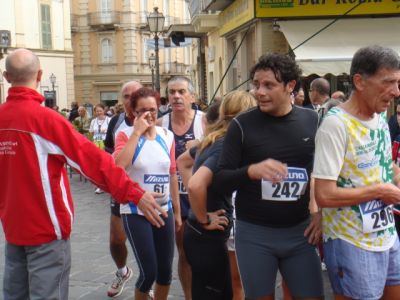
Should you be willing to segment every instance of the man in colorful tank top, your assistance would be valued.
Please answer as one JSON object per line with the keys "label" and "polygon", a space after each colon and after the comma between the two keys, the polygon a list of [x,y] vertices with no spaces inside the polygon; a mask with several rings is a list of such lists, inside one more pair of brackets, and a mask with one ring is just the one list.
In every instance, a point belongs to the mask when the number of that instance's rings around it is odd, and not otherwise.
{"label": "man in colorful tank top", "polygon": [[385,112],[395,97],[400,96],[399,86],[400,82],[400,56],[391,49],[375,46],[370,46],[358,50],[353,58],[350,73],[352,79],[353,91],[348,101],[330,110],[324,119],[317,133],[315,160],[313,175],[315,179],[315,197],[322,210],[325,260],[332,286],[337,299],[399,299],[400,291],[400,247],[393,216],[393,204],[400,203],[400,172],[398,167],[391,161],[391,142]]}

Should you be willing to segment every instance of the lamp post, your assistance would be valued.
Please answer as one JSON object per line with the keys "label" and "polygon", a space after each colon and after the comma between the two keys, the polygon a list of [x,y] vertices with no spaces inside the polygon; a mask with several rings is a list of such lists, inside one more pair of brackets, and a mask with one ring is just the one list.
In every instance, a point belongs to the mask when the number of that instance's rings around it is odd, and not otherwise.
{"label": "lamp post", "polygon": [[154,74],[154,70],[156,66],[156,56],[155,58],[154,54],[153,52],[149,58],[149,64],[151,71],[152,88],[153,90],[155,89]]}
{"label": "lamp post", "polygon": [[55,104],[56,106],[56,92],[55,90],[56,76],[52,73],[49,78],[50,82],[52,86],[52,91],[47,92],[45,95],[46,100],[45,101],[47,107],[51,107],[52,108]]}
{"label": "lamp post", "polygon": [[158,34],[162,32],[163,32],[163,30],[165,18],[162,13],[158,13],[158,7],[154,7],[154,11],[147,16],[147,22],[149,26],[150,33],[154,33],[155,47],[155,67],[156,71],[155,78],[155,88],[159,93],[160,91],[160,82],[159,49],[159,38]]}
{"label": "lamp post", "polygon": [[56,78],[56,76],[52,73],[49,78],[52,85],[52,90],[54,93],[55,88]]}

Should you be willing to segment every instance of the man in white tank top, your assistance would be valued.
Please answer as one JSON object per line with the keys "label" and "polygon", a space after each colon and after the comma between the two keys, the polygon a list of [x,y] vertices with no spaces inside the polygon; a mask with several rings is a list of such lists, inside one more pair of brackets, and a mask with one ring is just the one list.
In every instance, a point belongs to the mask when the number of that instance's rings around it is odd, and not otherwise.
{"label": "man in white tank top", "polygon": [[[175,152],[176,158],[186,150],[188,141],[193,140],[200,140],[203,136],[203,129],[201,123],[203,112],[193,109],[191,104],[195,102],[195,93],[193,84],[188,78],[181,76],[175,76],[168,83],[168,99],[172,111],[158,120],[157,125],[168,128],[174,133],[175,145]],[[180,229],[176,234],[176,243],[179,254],[178,263],[178,273],[186,300],[191,300],[191,268],[187,261],[183,248],[183,242],[184,222]],[[187,193],[182,182],[181,177],[178,172],[178,179],[182,220],[186,219],[190,208]]]}

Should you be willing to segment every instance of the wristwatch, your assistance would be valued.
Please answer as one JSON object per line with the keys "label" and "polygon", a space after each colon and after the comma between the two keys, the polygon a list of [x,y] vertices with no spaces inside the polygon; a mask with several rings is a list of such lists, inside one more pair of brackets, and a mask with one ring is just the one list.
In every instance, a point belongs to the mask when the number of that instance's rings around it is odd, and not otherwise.
{"label": "wristwatch", "polygon": [[208,213],[206,214],[207,216],[207,220],[206,222],[202,222],[198,221],[199,224],[203,226],[206,226],[211,224],[211,219]]}

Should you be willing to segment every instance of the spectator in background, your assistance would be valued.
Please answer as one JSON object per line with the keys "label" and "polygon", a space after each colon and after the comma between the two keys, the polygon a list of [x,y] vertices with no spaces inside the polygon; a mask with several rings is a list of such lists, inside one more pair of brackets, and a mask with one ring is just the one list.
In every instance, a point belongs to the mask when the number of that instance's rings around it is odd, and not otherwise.
{"label": "spectator in background", "polygon": [[305,97],[304,91],[301,87],[297,92],[294,93],[294,104],[298,106],[303,106],[304,101]]}
{"label": "spectator in background", "polygon": [[[93,134],[93,141],[100,149],[104,149],[105,148],[104,141],[106,138],[107,131],[110,120],[110,118],[109,117],[105,115],[105,106],[102,104],[98,104],[94,107],[94,111],[96,116],[91,122],[89,130],[90,133]],[[95,191],[96,194],[100,194],[104,192],[99,188],[98,187]]]}
{"label": "spectator in background", "polygon": [[75,119],[73,123],[75,128],[81,133],[85,135],[88,134],[90,126],[90,119],[84,106],[79,106],[78,111],[79,116],[76,118]]}
{"label": "spectator in background", "polygon": [[329,100],[330,86],[329,82],[326,79],[322,78],[317,78],[312,81],[310,85],[309,95],[311,103],[305,106],[305,108],[307,108],[317,110],[319,109],[319,107]]}
{"label": "spectator in background", "polygon": [[342,91],[338,90],[333,93],[332,92],[331,99],[336,99],[340,101],[340,102],[344,102],[346,101],[346,97],[344,93]]}
{"label": "spectator in background", "polygon": [[93,135],[93,140],[94,142],[99,148],[104,149],[104,141],[106,137],[107,129],[110,121],[109,117],[105,115],[105,106],[102,104],[97,104],[94,109],[96,117],[91,121],[89,130]]}
{"label": "spectator in background", "polygon": [[76,103],[75,101],[71,103],[71,108],[70,113],[68,118],[71,123],[75,120],[75,118],[79,116],[78,111],[78,106],[79,108],[77,101]]}
{"label": "spectator in background", "polygon": [[393,142],[400,133],[400,125],[399,127],[400,121],[400,98],[398,98],[395,110],[395,112],[390,118],[388,122],[391,140],[393,144]]}
{"label": "spectator in background", "polygon": [[119,115],[119,114],[124,112],[124,105],[121,103],[117,103],[114,107],[115,111],[115,115]]}
{"label": "spectator in background", "polygon": [[160,97],[160,105],[158,109],[161,116],[160,117],[165,114],[169,112],[170,108],[168,104],[168,99],[165,97]]}

